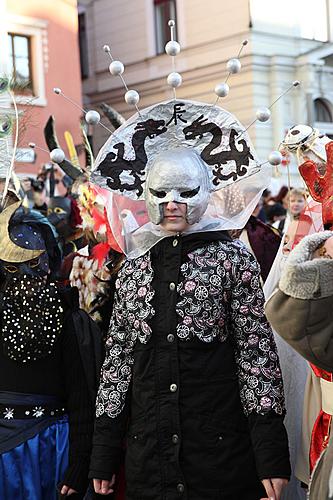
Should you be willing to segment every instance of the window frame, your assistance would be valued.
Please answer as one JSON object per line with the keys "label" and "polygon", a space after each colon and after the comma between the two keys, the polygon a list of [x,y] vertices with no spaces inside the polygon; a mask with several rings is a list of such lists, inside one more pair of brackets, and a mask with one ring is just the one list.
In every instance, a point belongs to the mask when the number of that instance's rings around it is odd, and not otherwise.
{"label": "window frame", "polygon": [[[10,33],[23,36],[30,37],[31,63],[31,71],[33,86],[33,95],[15,94],[15,99],[18,104],[24,104],[28,102],[31,105],[45,107],[47,103],[45,88],[45,77],[47,70],[47,28],[49,24],[47,20],[23,16],[9,15],[7,24],[6,35]],[[7,62],[9,57],[9,51],[7,45]]]}
{"label": "window frame", "polygon": [[15,53],[15,49],[14,38],[19,37],[26,38],[28,42],[28,59],[29,73],[29,77],[30,87],[27,86],[27,92],[24,92],[24,95],[30,95],[35,96],[34,85],[33,73],[32,56],[32,50],[31,46],[32,42],[31,37],[32,36],[19,33],[8,32],[7,34],[9,38],[10,36],[10,40],[12,52],[12,58],[13,76],[16,80],[16,76]]}

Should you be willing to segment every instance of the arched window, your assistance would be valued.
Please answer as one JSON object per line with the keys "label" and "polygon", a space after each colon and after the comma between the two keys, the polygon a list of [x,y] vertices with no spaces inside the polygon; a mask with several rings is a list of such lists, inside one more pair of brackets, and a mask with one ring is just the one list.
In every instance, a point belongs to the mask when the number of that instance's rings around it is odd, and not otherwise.
{"label": "arched window", "polygon": [[332,115],[330,103],[324,99],[320,98],[318,98],[314,100],[315,120],[317,122],[321,122],[332,123],[333,120]]}

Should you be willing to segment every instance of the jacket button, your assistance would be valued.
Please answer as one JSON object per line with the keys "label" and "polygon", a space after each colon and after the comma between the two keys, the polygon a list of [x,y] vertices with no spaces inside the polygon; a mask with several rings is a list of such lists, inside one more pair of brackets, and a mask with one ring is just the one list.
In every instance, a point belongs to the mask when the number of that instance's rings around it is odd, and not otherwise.
{"label": "jacket button", "polygon": [[173,247],[176,247],[178,244],[178,240],[176,239],[174,239],[172,245],[173,243]]}
{"label": "jacket button", "polygon": [[173,393],[177,391],[177,385],[175,384],[171,384],[170,387],[170,391]]}
{"label": "jacket button", "polygon": [[172,281],[169,285],[169,289],[172,291],[174,291],[176,287],[175,283],[173,282]]}
{"label": "jacket button", "polygon": [[177,434],[173,434],[175,435],[172,435],[172,440],[173,444],[177,444],[179,441],[179,436]]}
{"label": "jacket button", "polygon": [[177,486],[177,492],[181,494],[184,493],[185,489],[185,487],[183,483],[179,483]]}
{"label": "jacket button", "polygon": [[175,338],[173,334],[168,334],[167,337],[167,341],[170,343],[174,342],[174,338]]}

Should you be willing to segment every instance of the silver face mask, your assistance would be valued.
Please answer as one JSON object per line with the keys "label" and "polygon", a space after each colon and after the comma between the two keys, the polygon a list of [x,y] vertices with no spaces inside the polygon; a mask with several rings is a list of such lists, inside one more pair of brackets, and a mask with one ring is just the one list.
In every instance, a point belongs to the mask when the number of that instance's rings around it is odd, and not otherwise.
{"label": "silver face mask", "polygon": [[157,155],[149,171],[145,185],[145,198],[149,217],[152,223],[156,224],[160,224],[164,218],[163,209],[163,205],[171,201],[178,203],[183,203],[187,205],[186,220],[189,224],[194,224],[198,222],[206,211],[208,205],[210,194],[210,186],[209,171],[197,153],[193,150],[186,148],[179,148],[163,152]]}

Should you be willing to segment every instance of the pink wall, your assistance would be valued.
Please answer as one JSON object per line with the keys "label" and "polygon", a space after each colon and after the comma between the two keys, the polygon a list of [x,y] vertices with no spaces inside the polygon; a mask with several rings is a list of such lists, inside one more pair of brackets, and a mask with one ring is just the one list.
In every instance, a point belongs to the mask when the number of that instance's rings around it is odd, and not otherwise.
{"label": "pink wall", "polygon": [[[50,114],[55,115],[58,138],[67,155],[67,150],[63,135],[65,130],[69,130],[73,136],[75,144],[81,143],[79,121],[82,113],[63,98],[53,93],[53,87],[60,87],[64,93],[82,106],[82,100],[78,38],[78,27],[77,4],[76,0],[7,0],[7,12],[15,16],[27,16],[31,18],[36,18],[48,21],[47,32],[47,41],[44,45],[44,61],[45,91],[47,103],[46,107],[38,106],[30,106],[27,111],[28,125],[23,137],[20,138],[20,146],[25,148],[30,141],[46,148],[43,135],[43,128]],[[17,163],[16,172],[35,173],[41,164],[49,161],[49,155],[36,149],[37,157],[36,165]]]}

